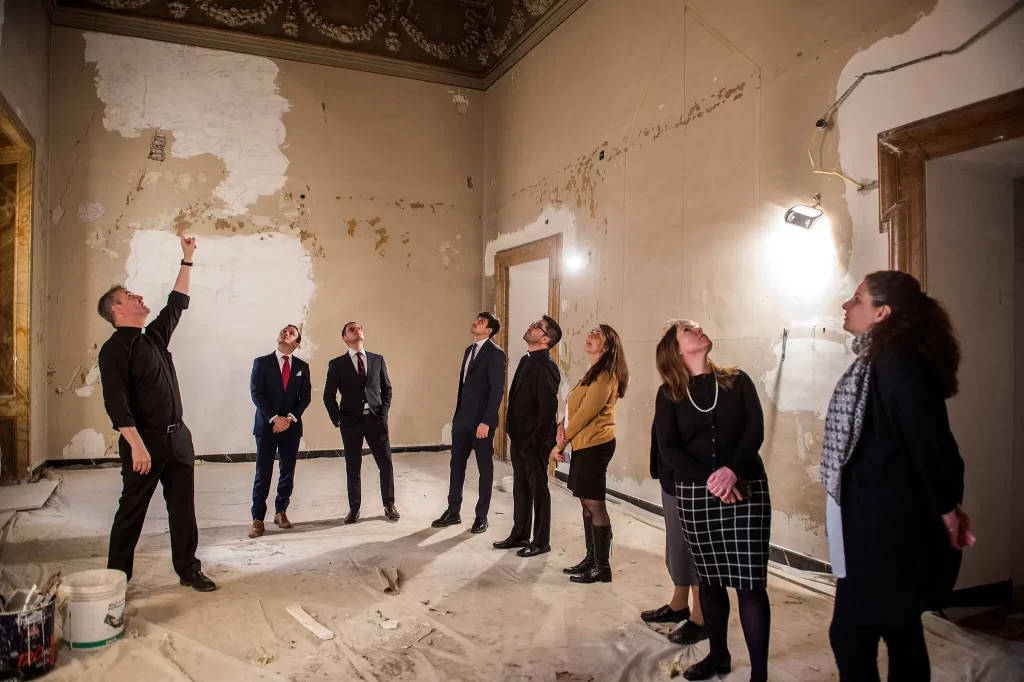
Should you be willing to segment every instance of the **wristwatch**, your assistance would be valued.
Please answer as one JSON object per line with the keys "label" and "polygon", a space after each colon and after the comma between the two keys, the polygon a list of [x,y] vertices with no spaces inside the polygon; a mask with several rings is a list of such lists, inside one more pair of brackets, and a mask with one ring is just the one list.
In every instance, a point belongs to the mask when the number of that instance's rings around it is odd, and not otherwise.
{"label": "wristwatch", "polygon": [[193,266],[193,263],[192,262],[188,262],[183,259],[181,261],[181,265],[184,266],[189,266],[189,267]]}

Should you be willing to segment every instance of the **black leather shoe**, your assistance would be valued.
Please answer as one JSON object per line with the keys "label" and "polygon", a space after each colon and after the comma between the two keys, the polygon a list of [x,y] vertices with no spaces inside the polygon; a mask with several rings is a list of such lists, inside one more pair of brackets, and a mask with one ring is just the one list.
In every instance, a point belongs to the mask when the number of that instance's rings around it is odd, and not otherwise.
{"label": "black leather shoe", "polygon": [[359,508],[352,508],[344,520],[344,524],[350,524],[354,523],[358,521],[360,517],[360,512]]}
{"label": "black leather shoe", "polygon": [[394,505],[386,505],[385,508],[385,515],[388,520],[395,521],[399,520],[400,515],[397,509]]}
{"label": "black leather shoe", "polygon": [[686,670],[683,675],[686,680],[696,681],[701,680],[707,680],[717,675],[728,675],[731,671],[731,656],[727,655],[722,659],[713,659],[709,656],[703,660]]}
{"label": "black leather shoe", "polygon": [[197,591],[202,592],[211,592],[217,589],[213,581],[200,571],[197,571],[187,576],[180,578],[180,585],[184,586],[188,586]]}
{"label": "black leather shoe", "polygon": [[550,544],[540,545],[535,545],[531,544],[517,551],[517,556],[526,558],[535,556],[550,552],[551,550]]}
{"label": "black leather shoe", "polygon": [[432,522],[431,526],[435,528],[443,528],[462,523],[460,514],[451,512],[446,510],[438,519]]}
{"label": "black leather shoe", "polygon": [[674,644],[686,646],[695,644],[709,638],[706,628],[688,620],[683,625],[669,633],[668,640]]}
{"label": "black leather shoe", "polygon": [[665,605],[657,609],[645,611],[641,613],[641,619],[647,623],[680,623],[690,618],[690,610],[687,606],[677,611],[672,609],[669,605]]}
{"label": "black leather shoe", "polygon": [[488,529],[489,525],[486,517],[477,517],[475,520],[470,532],[474,534],[479,534],[484,532]]}
{"label": "black leather shoe", "polygon": [[525,548],[529,546],[528,542],[510,537],[504,540],[493,543],[493,547],[499,550],[503,550],[519,548]]}

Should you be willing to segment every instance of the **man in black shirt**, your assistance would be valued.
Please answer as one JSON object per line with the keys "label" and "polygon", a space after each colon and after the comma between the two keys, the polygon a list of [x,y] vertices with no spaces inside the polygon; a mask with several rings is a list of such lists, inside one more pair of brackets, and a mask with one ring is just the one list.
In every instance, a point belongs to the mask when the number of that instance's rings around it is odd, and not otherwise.
{"label": "man in black shirt", "polygon": [[150,310],[139,296],[118,285],[112,288],[99,300],[98,313],[116,328],[100,350],[99,362],[105,407],[115,429],[120,432],[119,450],[122,466],[123,489],[111,531],[107,568],[121,570],[131,579],[135,552],[150,501],[158,481],[162,484],[167,507],[173,565],[182,585],[201,591],[213,591],[217,587],[202,571],[196,554],[198,535],[194,503],[194,469],[195,455],[190,432],[182,421],[182,407],[178,383],[168,344],[183,311],[188,308],[191,265],[197,241],[180,233],[180,239],[184,258],[167,304],[150,324],[143,329]]}
{"label": "man in black shirt", "polygon": [[[533,557],[550,551],[550,496],[548,488],[547,472],[550,453],[556,443],[558,395],[560,371],[550,356],[550,349],[557,345],[563,333],[554,319],[546,315],[528,328],[523,338],[527,342],[528,352],[519,362],[510,387],[506,416],[507,431],[511,444],[511,459],[513,474],[514,523],[509,538],[492,544],[497,549],[520,548],[516,555],[522,557]],[[531,515],[533,519],[531,541]]]}

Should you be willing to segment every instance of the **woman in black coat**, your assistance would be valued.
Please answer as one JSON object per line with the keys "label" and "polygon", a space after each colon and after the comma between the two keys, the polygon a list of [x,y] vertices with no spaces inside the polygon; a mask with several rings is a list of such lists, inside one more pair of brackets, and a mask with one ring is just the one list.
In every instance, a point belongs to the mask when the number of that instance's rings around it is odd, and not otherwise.
{"label": "woman in black coat", "polygon": [[881,638],[889,649],[889,680],[927,680],[931,674],[920,615],[953,589],[963,547],[974,543],[967,516],[960,509],[964,485],[964,465],[950,430],[945,400],[956,394],[960,350],[947,313],[938,302],[923,293],[918,282],[905,272],[887,271],[869,274],[845,306],[845,329],[856,337],[852,348],[858,356],[838,384],[828,410],[821,469],[822,482],[827,492],[827,523],[833,571],[839,579],[830,636],[842,682],[878,682],[877,649]]}

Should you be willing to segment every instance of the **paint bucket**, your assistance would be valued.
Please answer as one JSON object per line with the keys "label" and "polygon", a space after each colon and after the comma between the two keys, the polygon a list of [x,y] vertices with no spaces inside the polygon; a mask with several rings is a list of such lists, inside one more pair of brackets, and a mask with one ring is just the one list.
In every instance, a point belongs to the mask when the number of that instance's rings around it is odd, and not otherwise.
{"label": "paint bucket", "polygon": [[51,597],[48,602],[34,609],[15,612],[0,612],[0,680],[31,680],[42,676],[52,669],[56,661],[55,640],[55,601]]}
{"label": "paint bucket", "polygon": [[119,570],[97,569],[72,574],[64,578],[58,589],[58,607],[62,616],[62,634],[67,647],[73,649],[90,649],[102,647],[123,637],[124,629],[125,596],[127,585],[127,575]]}

